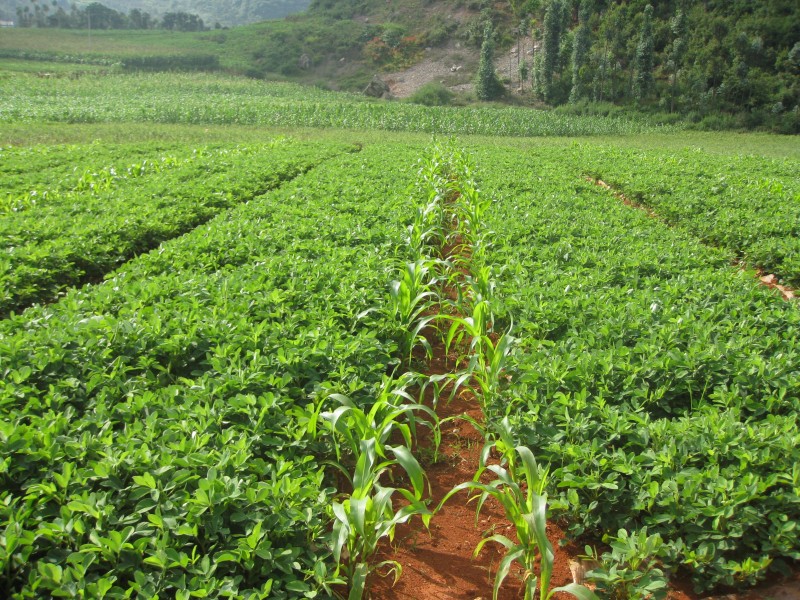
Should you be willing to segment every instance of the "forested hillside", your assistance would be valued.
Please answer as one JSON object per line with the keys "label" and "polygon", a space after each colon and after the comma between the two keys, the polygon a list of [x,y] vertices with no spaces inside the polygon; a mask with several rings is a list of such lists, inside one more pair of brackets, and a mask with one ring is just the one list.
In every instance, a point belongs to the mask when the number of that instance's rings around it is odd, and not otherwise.
{"label": "forested hillside", "polygon": [[800,5],[793,0],[771,0],[759,2],[720,0],[673,0],[648,3],[644,0],[626,2],[597,0],[552,0],[548,2],[511,3],[523,25],[532,31],[538,47],[532,58],[533,85],[537,97],[551,105],[589,101],[631,104],[701,117],[714,113],[736,113],[745,115],[746,124],[757,125],[776,117],[797,123],[800,98]]}

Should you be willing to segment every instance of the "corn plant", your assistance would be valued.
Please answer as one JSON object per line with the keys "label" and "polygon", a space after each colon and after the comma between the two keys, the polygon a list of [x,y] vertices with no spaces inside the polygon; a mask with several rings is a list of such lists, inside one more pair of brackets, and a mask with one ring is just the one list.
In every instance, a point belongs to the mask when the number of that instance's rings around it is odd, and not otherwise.
{"label": "corn plant", "polygon": [[438,301],[438,295],[432,287],[435,280],[435,261],[422,259],[417,261],[406,263],[400,274],[400,279],[393,281],[390,286],[389,303],[389,312],[394,318],[400,330],[400,342],[402,354],[410,360],[412,352],[417,343],[422,344],[429,356],[432,352],[429,342],[421,333],[436,317],[432,316],[423,316],[426,311],[436,305]]}
{"label": "corn plant", "polygon": [[445,338],[445,347],[448,354],[453,344],[459,346],[469,340],[468,350],[469,354],[481,354],[483,346],[491,332],[492,324],[490,318],[490,308],[488,302],[482,300],[477,302],[472,306],[471,315],[463,317],[448,315],[441,317],[452,322]]}
{"label": "corn plant", "polygon": [[[331,394],[328,398],[342,404],[333,410],[323,412],[319,410],[325,402],[320,403],[317,412],[333,437],[337,461],[342,459],[343,449],[357,456],[363,440],[370,439],[375,441],[377,454],[382,458],[386,457],[387,442],[394,431],[398,433],[407,447],[413,447],[417,425],[421,424],[435,431],[434,440],[439,439],[438,430],[438,417],[432,409],[415,401],[406,390],[407,383],[414,375],[406,375],[398,381],[387,379],[382,386],[375,401],[368,410],[358,406],[348,397],[341,394]],[[308,426],[310,433],[315,436],[317,420],[314,416]],[[417,412],[431,420],[417,418]]]}
{"label": "corn plant", "polygon": [[458,187],[459,197],[455,207],[455,215],[458,221],[458,235],[468,243],[473,246],[485,228],[484,223],[486,215],[492,204],[492,198],[481,196],[473,180],[468,179],[459,180]]}
{"label": "corn plant", "polygon": [[505,375],[508,370],[511,357],[517,342],[516,338],[510,334],[511,328],[495,339],[491,332],[488,303],[483,300],[474,305],[472,316],[468,317],[446,316],[452,323],[445,340],[445,345],[448,352],[453,345],[469,344],[464,358],[468,361],[466,366],[456,375],[451,396],[464,384],[472,387],[482,402],[485,410],[493,406],[500,395]]}
{"label": "corn plant", "polygon": [[[387,566],[397,579],[403,570],[397,561],[388,560],[373,564],[369,561],[377,550],[379,541],[387,536],[392,541],[396,526],[407,521],[415,515],[419,515],[427,528],[432,514],[423,500],[424,482],[424,472],[407,447],[397,446],[388,448],[395,458],[382,458],[378,451],[378,445],[376,439],[362,439],[360,443],[354,472],[352,478],[344,467],[337,465],[352,484],[353,492],[342,501],[334,501],[331,506],[334,520],[331,542],[333,555],[350,584],[348,600],[358,600],[364,596],[368,574]],[[388,469],[401,467],[409,477],[412,489],[383,487],[378,480]],[[405,504],[396,511],[393,506],[392,497],[397,493],[405,500]]]}
{"label": "corn plant", "polygon": [[[553,548],[546,534],[547,495],[545,491],[549,468],[539,466],[530,450],[524,446],[514,444],[509,422],[505,418],[498,428],[498,437],[486,443],[481,453],[479,469],[472,481],[459,484],[444,497],[437,510],[453,495],[463,490],[474,490],[480,493],[471,499],[477,499],[476,522],[483,506],[490,497],[502,504],[507,519],[513,524],[518,539],[516,543],[502,534],[495,534],[481,540],[474,551],[475,557],[488,542],[496,542],[506,548],[506,553],[498,567],[493,586],[493,598],[496,600],[500,588],[515,561],[519,562],[524,570],[524,600],[532,600],[538,592],[541,599],[548,599],[558,592],[567,592],[582,600],[592,600],[597,597],[588,589],[575,583],[550,590],[554,558]],[[492,448],[501,453],[501,464],[486,465]],[[488,470],[495,474],[497,478],[489,483],[479,482],[481,475]],[[538,573],[536,567],[536,558],[540,558]]]}

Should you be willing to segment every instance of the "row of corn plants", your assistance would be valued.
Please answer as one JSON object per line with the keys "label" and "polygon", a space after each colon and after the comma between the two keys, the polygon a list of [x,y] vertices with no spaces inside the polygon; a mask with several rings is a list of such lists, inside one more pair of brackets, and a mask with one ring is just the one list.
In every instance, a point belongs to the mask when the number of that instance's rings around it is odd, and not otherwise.
{"label": "row of corn plants", "polygon": [[[448,177],[450,230],[448,245],[452,250],[449,258],[453,266],[450,282],[456,289],[456,297],[442,318],[448,326],[443,330],[446,352],[454,347],[464,354],[458,359],[461,366],[453,375],[453,393],[463,385],[469,387],[472,394],[481,403],[488,425],[472,422],[487,438],[480,456],[479,466],[473,480],[459,485],[443,498],[440,506],[461,490],[475,491],[476,521],[486,501],[492,498],[501,505],[516,534],[516,540],[500,534],[487,536],[474,548],[475,557],[488,542],[500,544],[506,550],[494,577],[493,598],[497,598],[501,585],[509,574],[513,563],[519,563],[523,570],[523,587],[525,600],[552,598],[559,591],[587,600],[595,597],[587,587],[575,584],[550,589],[554,558],[553,546],[547,537],[547,468],[540,466],[528,448],[515,442],[508,421],[497,422],[493,410],[503,399],[517,340],[511,335],[513,324],[509,324],[505,331],[499,331],[495,309],[501,301],[495,296],[496,284],[489,253],[493,233],[484,225],[493,203],[491,198],[481,193],[469,159],[461,150],[451,150],[450,164],[453,170]],[[498,463],[488,464],[493,451],[501,455]],[[486,472],[496,477],[487,483],[481,480]]]}
{"label": "row of corn plants", "polygon": [[[412,390],[422,394],[429,383],[425,376],[411,370],[415,349],[422,348],[424,357],[430,357],[432,349],[425,333],[435,327],[447,264],[442,258],[442,248],[447,238],[447,218],[442,191],[430,183],[443,177],[438,152],[434,151],[420,165],[411,222],[407,225],[397,257],[391,261],[390,271],[396,278],[390,282],[388,296],[382,306],[364,311],[361,316],[366,318],[372,313],[380,314],[381,321],[390,323],[392,334],[397,341],[399,363],[391,375],[386,377],[373,403],[368,406],[361,406],[344,394],[331,394],[321,402],[315,419],[309,421],[313,436],[319,426],[332,440],[336,454],[334,465],[346,481],[346,489],[331,504],[333,526],[330,545],[343,582],[347,583],[349,600],[358,600],[367,593],[369,575],[379,571],[393,573],[396,581],[402,573],[402,564],[392,560],[375,562],[373,558],[383,538],[393,539],[396,526],[418,515],[427,528],[433,515],[426,492],[426,474],[413,454],[419,427],[430,428],[437,449],[440,439],[439,420],[435,410],[413,397]],[[408,482],[407,487],[385,483],[399,478],[401,471]],[[397,498],[403,500],[399,509],[394,505]]]}
{"label": "row of corn plants", "polygon": [[[421,163],[422,194],[405,240],[408,258],[397,267],[398,279],[391,283],[387,310],[396,321],[402,358],[409,367],[417,346],[430,358],[432,349],[426,333],[431,328],[439,331],[448,353],[452,347],[465,350],[451,374],[428,377],[406,371],[396,379],[388,378],[378,399],[367,412],[342,395],[330,396],[340,407],[320,414],[324,425],[337,441],[337,463],[353,491],[333,504],[334,526],[332,536],[333,552],[349,584],[349,600],[363,598],[370,572],[387,567],[399,577],[402,566],[393,561],[371,562],[381,537],[392,538],[395,526],[418,514],[427,527],[433,514],[424,499],[424,473],[411,453],[416,429],[421,424],[438,432],[439,422],[435,413],[408,394],[410,382],[423,390],[430,384],[435,385],[434,408],[442,390],[451,384],[451,398],[461,386],[470,386],[486,408],[495,404],[502,393],[504,371],[515,342],[509,331],[496,336],[492,306],[495,301],[492,270],[483,260],[491,235],[481,223],[491,204],[478,191],[465,155],[451,148],[435,147]],[[529,449],[514,444],[506,420],[497,429],[483,428],[488,438],[475,479],[458,486],[442,500],[437,510],[453,495],[466,488],[477,492],[477,514],[490,496],[499,501],[516,529],[518,542],[497,534],[485,539],[475,550],[476,557],[485,543],[492,541],[506,546],[507,552],[496,574],[493,592],[495,599],[515,560],[523,565],[525,598],[548,598],[558,592],[568,592],[580,598],[594,598],[588,589],[574,584],[550,590],[554,553],[546,534],[547,497],[543,487],[548,472],[537,464]],[[379,478],[397,468],[403,468],[411,484],[409,489],[384,486]],[[501,464],[487,464],[491,449],[501,450]],[[498,477],[488,485],[479,481],[487,469]],[[406,502],[396,511],[391,498],[398,493]],[[340,444],[347,450],[349,468],[341,462]],[[405,443],[396,447],[390,444],[393,434]],[[455,290],[455,300],[448,299],[447,289]]]}

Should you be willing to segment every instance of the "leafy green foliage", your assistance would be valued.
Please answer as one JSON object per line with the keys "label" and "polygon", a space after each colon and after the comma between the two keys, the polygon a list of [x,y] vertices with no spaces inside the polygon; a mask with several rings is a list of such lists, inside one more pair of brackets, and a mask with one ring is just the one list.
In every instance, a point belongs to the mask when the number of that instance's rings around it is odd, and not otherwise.
{"label": "leafy green foliage", "polygon": [[408,97],[408,101],[415,104],[419,104],[427,106],[446,106],[453,103],[454,95],[447,87],[440,83],[435,82],[431,82],[422,86],[410,96]]}
{"label": "leafy green foliage", "polygon": [[197,226],[224,209],[248,200],[314,166],[329,155],[328,150],[284,142],[259,147],[227,149],[198,148],[192,155],[176,161],[162,157],[148,163],[140,163],[118,173],[113,167],[94,172],[88,170],[75,182],[73,189],[48,194],[46,202],[22,211],[7,213],[0,221],[0,239],[9,250],[0,260],[0,316],[35,302],[52,300],[67,287],[100,278],[129,259]]}
{"label": "leafy green foliage", "polygon": [[[523,157],[499,150],[476,151],[478,159],[493,164],[483,178],[483,191],[498,199],[486,220],[497,236],[487,256],[506,267],[498,274],[497,294],[504,298],[503,312],[514,315],[516,337],[522,341],[514,359],[514,378],[495,409],[509,418],[519,440],[552,466],[553,503],[561,506],[572,522],[572,534],[625,529],[635,537],[644,526],[651,536],[659,533],[667,549],[662,559],[665,570],[688,567],[697,588],[750,583],[765,576],[767,568],[796,559],[800,551],[794,531],[800,514],[794,464],[798,461],[797,412],[800,402],[798,339],[800,318],[797,308],[759,285],[753,277],[730,266],[732,253],[703,246],[685,230],[670,228],[579,177],[581,161],[603,150],[589,146],[567,150],[538,149]],[[670,169],[659,152],[640,154],[655,171]],[[684,165],[672,162],[673,179]],[[563,167],[577,157],[572,173]],[[786,185],[792,185],[794,175],[783,175]]]}
{"label": "leafy green foliage", "polygon": [[800,187],[796,176],[797,161],[787,160],[766,161],[753,156],[715,157],[695,151],[689,151],[653,154],[626,150],[587,150],[581,158],[585,171],[598,175],[633,200],[653,209],[659,217],[686,230],[706,243],[728,249],[748,263],[783,277],[787,283],[800,284]]}
{"label": "leafy green foliage", "polygon": [[652,24],[653,7],[649,3],[643,12],[642,23],[634,60],[635,72],[633,91],[633,96],[638,102],[647,99],[651,93],[654,83],[654,45]]}
{"label": "leafy green foliage", "polygon": [[225,211],[208,224],[128,263],[103,284],[71,292],[49,307],[37,307],[0,322],[1,382],[0,467],[0,567],[5,598],[50,597],[54,591],[120,599],[132,595],[190,597],[294,598],[320,596],[337,579],[326,543],[329,521],[325,513],[335,492],[322,462],[333,450],[327,441],[307,436],[317,397],[344,394],[366,405],[396,360],[397,348],[373,314],[369,322],[356,318],[364,306],[381,304],[388,275],[385,266],[403,236],[408,205],[404,189],[414,181],[414,169],[386,172],[385,160],[412,165],[410,150],[384,147],[356,154],[343,154],[277,190]]}
{"label": "leafy green foliage", "polygon": [[590,547],[586,547],[587,557],[597,562],[601,565],[587,573],[587,579],[596,583],[599,590],[608,598],[614,600],[663,600],[667,595],[667,580],[662,570],[657,567],[655,562],[664,550],[664,544],[659,534],[649,535],[644,527],[637,535],[632,536],[624,529],[619,530],[616,536],[604,536],[604,542],[610,543],[611,551],[600,555]]}
{"label": "leafy green foliage", "polygon": [[487,26],[484,32],[481,48],[479,64],[475,84],[475,91],[476,95],[479,100],[487,101],[496,99],[502,95],[503,87],[496,75],[494,64],[494,47],[493,32],[491,27]]}

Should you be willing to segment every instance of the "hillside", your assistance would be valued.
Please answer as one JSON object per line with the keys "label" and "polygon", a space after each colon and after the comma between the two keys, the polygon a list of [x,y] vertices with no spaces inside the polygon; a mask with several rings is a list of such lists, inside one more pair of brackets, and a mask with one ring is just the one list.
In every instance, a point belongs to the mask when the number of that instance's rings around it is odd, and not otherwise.
{"label": "hillside", "polygon": [[[561,110],[606,114],[622,109],[649,112],[664,120],[687,119],[704,127],[767,127],[787,133],[800,133],[800,6],[790,0],[771,0],[759,3],[688,0],[669,0],[650,7],[646,0],[623,2],[616,0],[513,0],[509,2],[434,0],[313,0],[307,13],[282,22],[254,26],[260,33],[252,38],[250,73],[264,77],[289,77],[338,89],[358,90],[377,72],[396,88],[411,67],[430,73],[414,82],[449,86],[453,92],[463,91],[478,71],[477,54],[489,26],[496,67],[501,67],[499,93],[483,98],[514,98],[515,102],[557,107]],[[406,85],[403,96],[414,92]],[[466,101],[476,98],[467,91]]]}
{"label": "hillside", "polygon": [[[123,62],[132,55],[162,54],[164,69],[181,69],[183,63],[171,61],[169,55],[190,53],[210,58],[197,63],[260,79],[287,79],[337,90],[360,91],[378,74],[394,97],[415,96],[422,85],[432,84],[418,101],[435,102],[490,100],[510,101],[582,114],[612,114],[621,110],[650,113],[663,122],[687,120],[703,128],[766,128],[787,133],[800,133],[800,7],[791,0],[770,0],[758,3],[709,0],[667,0],[650,6],[646,0],[508,0],[311,0],[307,11],[278,20],[255,23],[221,32],[206,32],[159,40],[157,53],[150,45],[157,37],[125,36],[125,43],[116,45],[117,34],[104,40],[106,50],[99,51],[97,39],[89,50]],[[267,14],[267,7],[300,8],[299,0],[263,2],[228,0],[221,23]],[[497,76],[484,69],[488,93],[471,88],[480,65],[478,59],[487,30]],[[218,20],[202,10],[209,0],[172,0],[171,9],[198,10],[208,28]],[[29,49],[41,53],[52,43],[49,35],[29,43]],[[107,0],[113,6],[153,5],[153,0]],[[0,49],[17,47],[7,36]]]}

